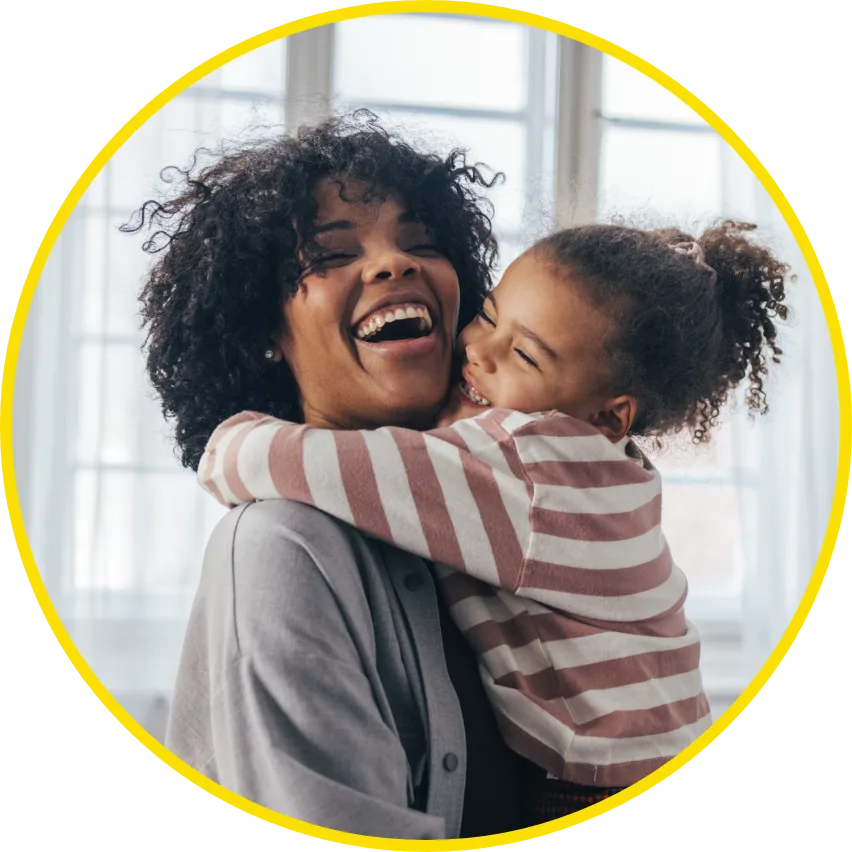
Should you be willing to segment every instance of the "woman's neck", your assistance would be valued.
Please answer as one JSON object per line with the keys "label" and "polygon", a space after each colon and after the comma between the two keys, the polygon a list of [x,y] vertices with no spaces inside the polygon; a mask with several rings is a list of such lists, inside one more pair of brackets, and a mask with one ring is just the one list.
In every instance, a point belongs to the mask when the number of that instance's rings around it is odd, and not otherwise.
{"label": "woman's neck", "polygon": [[434,416],[421,413],[412,413],[411,416],[401,417],[393,422],[385,422],[379,423],[364,419],[338,415],[331,415],[313,407],[303,400],[303,415],[304,423],[315,428],[335,430],[371,430],[391,425],[422,431],[434,427]]}
{"label": "woman's neck", "polygon": [[304,423],[315,428],[338,430],[348,430],[360,428],[370,428],[355,425],[340,419],[336,419],[317,410],[311,408],[305,404],[303,410]]}

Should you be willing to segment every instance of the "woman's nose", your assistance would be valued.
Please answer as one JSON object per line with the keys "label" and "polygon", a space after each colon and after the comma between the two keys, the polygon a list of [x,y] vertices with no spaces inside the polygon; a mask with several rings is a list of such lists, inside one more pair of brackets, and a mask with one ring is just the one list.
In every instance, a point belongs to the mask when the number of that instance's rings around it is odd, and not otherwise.
{"label": "woman's nose", "polygon": [[384,281],[400,280],[412,277],[420,272],[420,265],[409,255],[397,249],[389,249],[376,254],[374,258],[368,259],[363,268],[362,276],[364,283],[370,283]]}

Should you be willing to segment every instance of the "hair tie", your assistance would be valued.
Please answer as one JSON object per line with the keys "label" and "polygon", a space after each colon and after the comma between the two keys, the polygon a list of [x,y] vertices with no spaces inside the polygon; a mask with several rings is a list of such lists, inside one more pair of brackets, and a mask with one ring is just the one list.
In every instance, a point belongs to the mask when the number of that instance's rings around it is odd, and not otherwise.
{"label": "hair tie", "polygon": [[682,242],[671,246],[677,253],[685,255],[693,261],[695,265],[703,269],[711,274],[713,286],[717,279],[717,273],[705,260],[704,253],[700,245],[694,241]]}

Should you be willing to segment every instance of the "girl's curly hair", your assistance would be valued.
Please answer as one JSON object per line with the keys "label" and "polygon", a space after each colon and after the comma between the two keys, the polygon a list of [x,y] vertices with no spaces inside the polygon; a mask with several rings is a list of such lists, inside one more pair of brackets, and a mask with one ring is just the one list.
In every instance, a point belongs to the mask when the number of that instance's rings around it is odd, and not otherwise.
{"label": "girl's curly hair", "polygon": [[[631,432],[636,435],[658,437],[690,428],[695,443],[706,442],[731,392],[747,379],[745,401],[752,412],[764,413],[768,409],[764,384],[768,363],[778,363],[782,352],[777,343],[776,319],[786,320],[785,280],[790,268],[746,236],[757,226],[727,219],[694,237],[676,229],[643,230],[613,225],[590,225],[557,232],[534,246],[562,274],[577,280],[588,296],[613,319],[613,331],[607,343],[612,359],[612,379],[614,392],[630,394],[637,399],[637,414]],[[672,248],[677,244],[696,242],[701,248],[706,266]]]}
{"label": "girl's curly hair", "polygon": [[287,363],[271,364],[262,355],[280,335],[283,302],[295,293],[302,269],[296,254],[300,233],[305,233],[317,215],[314,188],[322,178],[353,181],[365,189],[357,200],[346,195],[345,201],[380,199],[392,194],[429,228],[458,274],[460,289],[459,329],[475,316],[489,287],[498,252],[490,221],[494,211],[481,194],[503,175],[485,177],[481,164],[469,164],[464,151],[455,149],[447,157],[420,152],[381,126],[373,113],[361,110],[270,140],[223,153],[215,163],[197,170],[197,155],[189,169],[166,168],[161,177],[176,180],[177,190],[168,200],[147,200],[122,230],[135,233],[146,227],[155,230],[142,249],[157,256],[140,292],[142,326],[146,332],[147,370],[167,418],[172,419],[183,465],[196,469],[208,438],[218,423],[242,409],[259,410],[294,422],[302,419],[299,390]]}

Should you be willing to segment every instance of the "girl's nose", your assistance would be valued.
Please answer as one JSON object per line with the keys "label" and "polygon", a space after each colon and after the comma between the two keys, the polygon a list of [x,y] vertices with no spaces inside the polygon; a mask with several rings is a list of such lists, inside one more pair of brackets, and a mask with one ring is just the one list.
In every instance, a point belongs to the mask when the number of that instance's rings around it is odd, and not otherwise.
{"label": "girl's nose", "polygon": [[468,362],[487,373],[493,373],[496,369],[496,364],[493,355],[489,350],[482,342],[475,344],[468,344],[465,348],[465,355]]}

